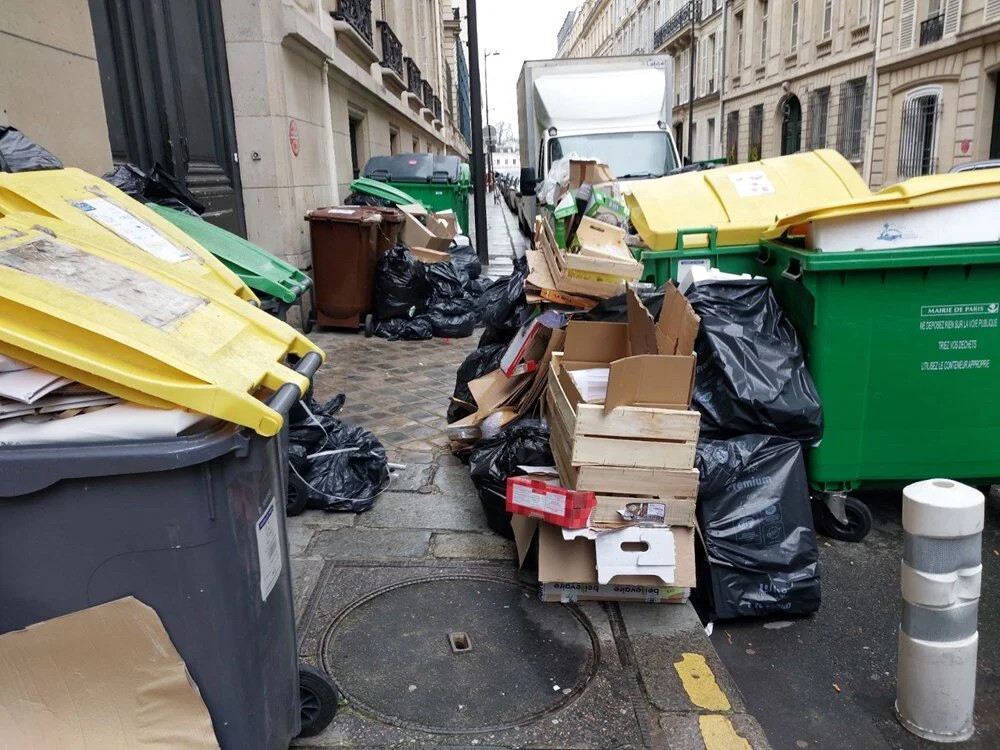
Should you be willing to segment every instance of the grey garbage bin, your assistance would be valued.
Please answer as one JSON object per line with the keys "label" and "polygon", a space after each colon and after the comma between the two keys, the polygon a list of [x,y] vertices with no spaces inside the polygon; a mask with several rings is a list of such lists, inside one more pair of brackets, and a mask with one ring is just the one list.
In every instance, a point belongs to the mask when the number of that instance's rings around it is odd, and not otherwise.
{"label": "grey garbage bin", "polygon": [[[222,424],[199,434],[163,440],[3,447],[0,458],[0,634],[131,594],[156,610],[204,697],[221,747],[237,750],[283,748],[300,732],[299,672],[285,521],[287,474],[287,429],[269,439],[230,424]],[[299,396],[295,385],[285,385],[268,403],[283,415]],[[311,352],[299,362],[297,370],[310,378],[320,364],[319,356]]]}

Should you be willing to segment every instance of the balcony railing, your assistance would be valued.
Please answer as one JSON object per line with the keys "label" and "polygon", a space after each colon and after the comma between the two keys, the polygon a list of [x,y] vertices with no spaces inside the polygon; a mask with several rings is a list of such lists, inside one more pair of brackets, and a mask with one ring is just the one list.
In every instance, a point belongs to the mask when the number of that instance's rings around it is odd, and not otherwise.
{"label": "balcony railing", "polygon": [[432,105],[433,91],[432,87],[428,81],[424,80],[421,84],[422,89],[421,94],[421,99],[425,106],[429,108]]}
{"label": "balcony railing", "polygon": [[369,45],[373,45],[371,0],[338,0],[338,6],[336,11],[331,12],[332,18],[347,22],[358,34],[366,40]]}
{"label": "balcony railing", "polygon": [[944,14],[940,14],[929,18],[920,24],[920,35],[919,42],[920,46],[933,43],[942,39],[943,34]]}
{"label": "balcony railing", "polygon": [[435,119],[442,121],[442,104],[440,99],[436,94],[432,98],[432,104],[431,108],[434,114]]}
{"label": "balcony railing", "polygon": [[379,20],[376,24],[380,32],[382,52],[381,66],[393,71],[402,79],[403,77],[403,65],[402,44],[396,36],[387,22]]}
{"label": "balcony railing", "polygon": [[404,60],[407,77],[406,85],[408,91],[420,97],[421,93],[421,71],[412,58],[406,57]]}
{"label": "balcony railing", "polygon": [[654,32],[654,49],[658,49],[671,38],[691,25],[693,12],[695,15],[695,21],[700,21],[702,14],[702,4],[700,0],[696,2],[692,0],[687,3]]}

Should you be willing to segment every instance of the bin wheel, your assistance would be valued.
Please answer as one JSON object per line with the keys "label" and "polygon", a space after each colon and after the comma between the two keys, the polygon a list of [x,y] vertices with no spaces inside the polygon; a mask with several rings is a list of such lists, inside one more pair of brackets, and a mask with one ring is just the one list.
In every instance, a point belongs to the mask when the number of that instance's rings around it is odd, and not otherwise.
{"label": "bin wheel", "polygon": [[294,493],[289,492],[286,504],[286,517],[292,517],[297,516],[303,513],[307,506],[308,498],[306,493],[297,489]]}
{"label": "bin wheel", "polygon": [[370,313],[365,316],[364,327],[364,333],[366,338],[370,338],[373,336],[375,323],[374,319],[373,314]]}
{"label": "bin wheel", "polygon": [[327,674],[303,662],[299,662],[299,683],[301,730],[297,737],[312,737],[323,731],[334,718],[338,707],[338,693],[333,682]]}
{"label": "bin wheel", "polygon": [[315,310],[310,310],[307,314],[302,322],[302,327],[303,333],[308,334],[312,332],[317,320]]}
{"label": "bin wheel", "polygon": [[818,526],[821,533],[836,540],[855,543],[863,540],[871,530],[873,520],[871,512],[865,503],[851,496],[844,496],[844,514],[846,518],[846,522],[839,520],[824,501],[819,503]]}

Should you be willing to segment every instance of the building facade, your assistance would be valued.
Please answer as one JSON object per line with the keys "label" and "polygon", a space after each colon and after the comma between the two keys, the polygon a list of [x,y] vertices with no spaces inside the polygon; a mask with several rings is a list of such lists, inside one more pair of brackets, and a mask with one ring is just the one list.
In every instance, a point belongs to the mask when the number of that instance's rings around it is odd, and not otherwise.
{"label": "building facade", "polygon": [[661,53],[673,55],[675,76],[672,124],[680,153],[698,160],[726,158],[732,163],[825,147],[840,150],[876,188],[919,174],[946,171],[958,163],[1000,156],[1000,0],[615,0],[583,2],[560,48],[560,55]]}
{"label": "building facade", "polygon": [[341,201],[369,156],[413,151],[455,154],[467,159],[471,137],[468,70],[457,0],[186,0],[168,3],[121,3],[114,0],[57,0],[43,4],[10,0],[0,15],[0,119],[25,131],[69,164],[100,174],[123,161],[149,168],[157,162],[188,185],[208,208],[206,218],[239,233],[303,268],[309,263],[309,237],[303,214],[311,208]]}

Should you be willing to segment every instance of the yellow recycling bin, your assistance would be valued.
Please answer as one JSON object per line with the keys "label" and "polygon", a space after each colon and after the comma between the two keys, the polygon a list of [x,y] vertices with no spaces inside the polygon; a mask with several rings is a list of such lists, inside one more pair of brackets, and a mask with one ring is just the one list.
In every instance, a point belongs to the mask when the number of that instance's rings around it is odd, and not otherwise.
{"label": "yellow recycling bin", "polygon": [[130,244],[140,252],[170,264],[191,276],[203,278],[205,284],[216,285],[245,300],[256,302],[257,298],[241,279],[192,238],[155,212],[100,178],[76,168],[0,174],[0,214],[31,212],[110,234]]}
{"label": "yellow recycling bin", "polygon": [[277,390],[286,383],[294,384],[304,393],[310,381],[282,364],[286,356],[322,352],[297,331],[232,295],[211,293],[152,267],[135,262],[89,241],[93,238],[74,225],[29,213],[0,218],[0,352],[126,399],[151,406],[168,407],[179,406],[245,426],[265,436],[277,434],[284,420],[254,395]]}
{"label": "yellow recycling bin", "polygon": [[648,248],[638,252],[637,258],[645,264],[643,279],[662,285],[669,277],[677,281],[689,266],[715,267],[734,273],[753,272],[758,243],[764,231],[772,226],[778,216],[872,195],[855,168],[834,150],[818,150],[743,164],[625,184],[625,198],[630,210],[631,221]]}

